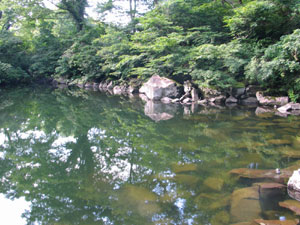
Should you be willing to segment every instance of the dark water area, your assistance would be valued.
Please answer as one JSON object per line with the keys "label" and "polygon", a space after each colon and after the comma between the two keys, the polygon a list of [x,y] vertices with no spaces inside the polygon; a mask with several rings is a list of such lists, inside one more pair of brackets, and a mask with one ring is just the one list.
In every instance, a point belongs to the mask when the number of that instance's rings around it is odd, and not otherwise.
{"label": "dark water area", "polygon": [[[300,117],[292,116],[284,118],[271,114],[255,115],[255,109],[231,108],[214,108],[170,106],[144,102],[140,99],[108,95],[104,93],[74,89],[55,89],[47,87],[29,87],[13,89],[1,89],[0,94],[0,192],[3,199],[15,199],[15,207],[25,204],[22,212],[23,224],[228,224],[249,221],[255,210],[259,218],[277,220],[281,217],[288,219],[297,219],[294,213],[278,206],[278,202],[290,198],[286,193],[267,198],[256,197],[247,193],[246,199],[253,199],[252,203],[245,202],[251,214],[236,216],[246,210],[237,211],[240,203],[232,193],[237,190],[247,190],[255,184],[266,180],[241,178],[231,175],[230,171],[237,168],[266,169],[285,168],[297,164],[300,157]],[[8,224],[20,224],[18,217],[12,217]],[[0,209],[6,209],[7,201],[0,200]]]}

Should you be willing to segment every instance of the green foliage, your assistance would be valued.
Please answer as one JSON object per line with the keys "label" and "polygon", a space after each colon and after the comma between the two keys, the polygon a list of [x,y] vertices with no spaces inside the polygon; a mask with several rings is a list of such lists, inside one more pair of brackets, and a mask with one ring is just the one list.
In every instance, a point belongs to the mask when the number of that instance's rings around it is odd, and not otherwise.
{"label": "green foliage", "polygon": [[59,65],[55,68],[56,76],[61,76],[70,79],[82,78],[84,75],[86,80],[93,79],[98,79],[102,75],[100,72],[102,60],[97,54],[97,49],[93,44],[92,46],[92,41],[102,33],[104,29],[95,29],[91,28],[91,29],[79,34],[78,37],[74,38],[74,42],[63,54],[60,58],[57,63]]}
{"label": "green foliage", "polygon": [[227,88],[236,85],[237,81],[242,81],[244,78],[243,74],[244,72],[244,68],[250,60],[252,48],[250,45],[236,41],[229,42],[231,43],[220,45],[215,45],[209,44],[201,45],[193,50],[194,52],[194,57],[192,70],[191,74],[193,79],[201,86],[214,86],[222,88]]}
{"label": "green foliage", "polygon": [[12,64],[4,63],[0,61],[0,84],[8,84],[24,82],[28,80],[29,76],[27,73],[20,68],[18,67],[16,68],[11,65]]}
{"label": "green foliage", "polygon": [[253,57],[247,68],[246,74],[248,78],[252,81],[256,81],[260,83],[260,84],[274,92],[287,94],[288,90],[296,97],[300,92],[300,80],[299,76],[300,70],[300,60],[299,62],[300,54],[300,30],[296,29],[292,34],[284,36],[279,42],[275,44],[270,46],[266,49],[261,57]]}
{"label": "green foliage", "polygon": [[225,21],[230,29],[233,35],[236,37],[247,39],[260,39],[269,38],[274,40],[278,40],[281,36],[281,35],[292,32],[299,25],[300,19],[298,11],[300,7],[296,5],[296,1],[292,0],[288,0],[284,2],[280,1],[272,0],[255,0],[251,1],[244,5],[235,9],[233,16],[226,17]]}

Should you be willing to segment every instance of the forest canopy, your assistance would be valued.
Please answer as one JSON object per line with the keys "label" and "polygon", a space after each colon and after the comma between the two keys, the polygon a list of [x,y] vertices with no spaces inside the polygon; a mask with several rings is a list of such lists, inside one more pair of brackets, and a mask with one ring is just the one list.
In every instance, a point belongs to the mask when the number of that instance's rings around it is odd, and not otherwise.
{"label": "forest canopy", "polygon": [[[190,80],[200,86],[210,86],[221,89],[249,84],[258,84],[273,94],[288,94],[296,102],[300,95],[300,2],[296,0],[134,0],[124,1],[128,8],[122,8],[113,0],[103,0],[97,5],[98,20],[86,14],[89,4],[88,0],[60,0],[53,2],[54,8],[48,8],[43,0],[0,0],[0,85],[16,84],[44,79],[60,78],[67,79],[71,82],[99,82],[103,80],[111,80],[117,83],[129,82],[137,79],[143,81],[155,74],[173,79],[179,82]],[[127,25],[107,23],[103,18],[108,14],[129,18]]]}

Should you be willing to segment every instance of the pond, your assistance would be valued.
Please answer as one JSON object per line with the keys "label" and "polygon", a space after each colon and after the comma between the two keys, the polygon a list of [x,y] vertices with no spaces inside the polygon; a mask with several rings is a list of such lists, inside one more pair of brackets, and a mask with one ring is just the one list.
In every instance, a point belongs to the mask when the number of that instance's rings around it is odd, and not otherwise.
{"label": "pond", "polygon": [[[286,192],[286,188],[277,187],[275,192],[264,189],[262,183],[271,182],[272,185],[286,182],[286,177],[275,178],[275,169],[296,168],[300,163],[300,117],[292,116],[285,118],[270,114],[256,114],[255,109],[219,107],[206,108],[198,106],[163,105],[151,102],[146,103],[136,97],[109,96],[108,94],[80,89],[56,89],[48,87],[21,87],[0,90],[0,174],[1,212],[8,214],[10,204],[23,211],[11,217],[7,224],[205,224],[232,224],[242,222],[251,222],[255,219],[282,220],[293,220],[298,217],[291,211],[278,205],[279,203],[291,199]],[[267,172],[273,176],[263,176]]]}

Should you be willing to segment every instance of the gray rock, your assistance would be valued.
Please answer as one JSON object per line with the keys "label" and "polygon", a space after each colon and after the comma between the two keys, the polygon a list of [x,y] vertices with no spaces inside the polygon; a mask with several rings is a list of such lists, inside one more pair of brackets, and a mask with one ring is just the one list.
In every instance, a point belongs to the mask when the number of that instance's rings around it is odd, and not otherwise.
{"label": "gray rock", "polygon": [[131,94],[138,93],[139,91],[138,87],[130,85],[127,89],[127,92]]}
{"label": "gray rock", "polygon": [[191,98],[193,102],[197,102],[199,99],[199,94],[198,89],[194,88],[192,88],[191,92],[190,90],[191,96]]}
{"label": "gray rock", "polygon": [[89,82],[88,82],[84,84],[84,86],[86,89],[90,89],[93,88],[93,83]]}
{"label": "gray rock", "polygon": [[184,93],[188,93],[191,92],[192,88],[192,83],[188,80],[189,81],[185,81],[183,86],[184,88]]}
{"label": "gray rock", "polygon": [[246,88],[242,87],[244,88],[233,88],[232,91],[232,96],[236,98],[238,98],[243,95],[245,94],[246,90]]}
{"label": "gray rock", "polygon": [[117,85],[118,86],[113,87],[113,94],[116,95],[122,95],[123,91],[121,86]]}
{"label": "gray rock", "polygon": [[230,97],[226,99],[225,103],[228,104],[233,104],[238,102],[238,101],[235,97],[231,96]]}
{"label": "gray rock", "polygon": [[106,88],[109,90],[113,90],[113,89],[114,85],[113,87],[113,82],[111,81],[107,84]]}
{"label": "gray rock", "polygon": [[198,104],[204,105],[207,105],[208,104],[208,100],[206,99],[202,100],[200,100],[199,99]]}
{"label": "gray rock", "polygon": [[289,189],[294,190],[300,192],[300,169],[296,170],[295,170],[292,175],[289,179],[287,184],[288,188]]}
{"label": "gray rock", "polygon": [[181,87],[174,81],[164,77],[161,77],[157,75],[153,75],[147,82],[143,84],[141,88],[139,90],[140,93],[144,93],[149,99],[154,100],[159,100],[164,97],[176,98],[177,97],[181,94]]}
{"label": "gray rock", "polygon": [[225,102],[226,98],[224,95],[222,95],[212,98],[208,99],[209,102],[217,104],[221,104]]}
{"label": "gray rock", "polygon": [[258,100],[254,97],[248,97],[250,98],[242,99],[240,102],[240,104],[245,105],[257,105],[258,104]]}
{"label": "gray rock", "polygon": [[286,105],[282,106],[279,108],[277,110],[282,113],[285,113],[290,110],[300,110],[300,104],[298,103],[287,103],[289,104],[284,104]]}
{"label": "gray rock", "polygon": [[184,104],[188,104],[192,103],[192,99],[190,98],[186,98],[181,102]]}
{"label": "gray rock", "polygon": [[142,101],[146,102],[149,101],[148,97],[144,94],[139,94],[139,96],[142,100]]}
{"label": "gray rock", "polygon": [[172,103],[179,103],[180,101],[180,99],[178,98],[174,98],[176,99],[172,99]]}
{"label": "gray rock", "polygon": [[172,103],[173,99],[172,99],[168,97],[163,97],[161,100],[161,102],[165,103],[163,104],[168,104]]}
{"label": "gray rock", "polygon": [[262,92],[257,92],[256,95],[257,100],[258,100],[260,105],[269,106],[282,106],[288,103],[288,97],[276,97],[268,96],[264,96]]}

